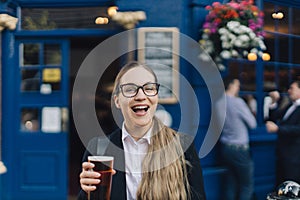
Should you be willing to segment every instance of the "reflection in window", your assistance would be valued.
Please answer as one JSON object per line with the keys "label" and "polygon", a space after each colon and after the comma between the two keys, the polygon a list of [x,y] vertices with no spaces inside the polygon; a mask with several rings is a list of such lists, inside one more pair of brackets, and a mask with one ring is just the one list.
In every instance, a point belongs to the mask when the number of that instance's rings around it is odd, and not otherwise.
{"label": "reflection in window", "polygon": [[60,45],[58,44],[45,44],[44,47],[44,64],[47,65],[53,65],[58,66],[56,65],[61,65],[61,52]]}
{"label": "reflection in window", "polygon": [[289,84],[291,83],[293,79],[292,72],[296,70],[288,67],[288,66],[271,65],[267,65],[265,66],[264,75],[264,91],[267,92],[274,90],[278,90],[281,92],[287,92],[288,87],[289,89]]}
{"label": "reflection in window", "polygon": [[293,14],[292,22],[292,26],[291,26],[292,28],[291,33],[296,35],[300,35],[300,29],[299,25],[300,21],[300,9],[298,8],[292,8]]}
{"label": "reflection in window", "polygon": [[241,90],[248,91],[255,91],[256,87],[256,82],[252,80],[255,80],[256,78],[255,62],[250,62],[244,61],[246,62],[240,62],[237,60],[233,60],[228,63],[228,71],[231,72],[227,75],[231,77],[231,79],[237,78],[240,80],[241,84]]}
{"label": "reflection in window", "polygon": [[292,50],[293,54],[292,59],[293,57],[292,63],[296,63],[299,64],[300,62],[299,50],[300,44],[300,39],[299,37],[295,38],[297,37],[293,38],[292,45],[293,43],[293,48]]}
{"label": "reflection in window", "polygon": [[39,110],[36,108],[22,108],[21,113],[21,128],[20,126],[21,131],[30,132],[34,132],[39,130]]}
{"label": "reflection in window", "polygon": [[24,69],[24,67],[21,71],[21,91],[39,91],[40,89],[40,74],[39,70],[35,69]]}
{"label": "reflection in window", "polygon": [[20,51],[21,55],[20,57],[22,58],[21,62],[21,66],[28,66],[37,65],[39,64],[39,60],[40,44],[21,44],[20,47]]}

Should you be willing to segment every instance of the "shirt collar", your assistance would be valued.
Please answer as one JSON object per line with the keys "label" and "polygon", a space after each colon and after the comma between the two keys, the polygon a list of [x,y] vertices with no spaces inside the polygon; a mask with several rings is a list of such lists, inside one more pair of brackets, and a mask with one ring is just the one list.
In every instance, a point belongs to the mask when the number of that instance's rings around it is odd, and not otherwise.
{"label": "shirt collar", "polygon": [[299,106],[300,104],[300,99],[297,99],[293,104],[297,106]]}
{"label": "shirt collar", "polygon": [[[122,141],[123,141],[127,138],[129,137],[130,138],[134,141],[135,141],[133,137],[129,134],[125,127],[125,125],[123,122],[122,127]],[[148,144],[152,143],[149,141],[151,141],[150,138],[151,140],[152,126],[143,137],[139,139],[139,141],[143,139],[147,141]]]}

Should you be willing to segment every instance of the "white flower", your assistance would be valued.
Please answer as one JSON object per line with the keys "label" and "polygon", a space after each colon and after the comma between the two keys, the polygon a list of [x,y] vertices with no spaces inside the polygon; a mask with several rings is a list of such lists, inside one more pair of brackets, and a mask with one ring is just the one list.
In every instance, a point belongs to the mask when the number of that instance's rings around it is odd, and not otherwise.
{"label": "white flower", "polygon": [[242,41],[240,40],[235,40],[234,42],[234,46],[242,48],[240,47],[244,46],[242,45]]}
{"label": "white flower", "polygon": [[257,55],[258,51],[256,48],[253,48],[249,51],[252,53],[256,53]]}
{"label": "white flower", "polygon": [[211,60],[211,58],[207,53],[203,52],[199,54],[198,58],[203,61],[207,62]]}
{"label": "white flower", "polygon": [[222,63],[218,63],[217,66],[218,67],[220,71],[222,71],[226,69],[224,65]]}
{"label": "white flower", "polygon": [[234,57],[238,57],[239,53],[235,50],[233,50],[235,49],[231,50],[231,55]]}
{"label": "white flower", "polygon": [[249,42],[250,38],[249,39],[248,35],[242,34],[244,35],[239,35],[238,38],[240,40],[244,43]]}
{"label": "white flower", "polygon": [[231,58],[231,53],[229,51],[225,50],[223,50],[220,54],[220,55],[223,59],[227,59]]}
{"label": "white flower", "polygon": [[222,48],[227,49],[231,48],[232,45],[230,45],[232,44],[226,41],[223,41],[222,44]]}
{"label": "white flower", "polygon": [[219,34],[227,34],[228,32],[229,31],[225,28],[220,28],[218,31]]}
{"label": "white flower", "polygon": [[232,30],[239,27],[240,26],[240,22],[236,21],[230,21],[227,23],[227,27]]}

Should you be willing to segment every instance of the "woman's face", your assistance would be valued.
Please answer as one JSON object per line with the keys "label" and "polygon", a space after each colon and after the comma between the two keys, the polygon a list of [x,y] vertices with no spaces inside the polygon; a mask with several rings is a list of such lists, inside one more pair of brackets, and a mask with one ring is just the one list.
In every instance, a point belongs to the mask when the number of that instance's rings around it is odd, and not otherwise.
{"label": "woman's face", "polygon": [[[114,95],[114,99],[116,107],[120,109],[123,115],[125,125],[128,130],[129,131],[139,127],[148,128],[152,125],[152,119],[156,110],[158,102],[158,95],[152,96],[146,96],[142,90],[143,89],[138,89],[138,93],[133,97],[128,98],[128,97],[123,96],[122,92],[121,92],[115,96]],[[128,71],[121,77],[120,81],[120,85],[125,84],[132,83],[137,85],[142,86],[147,83],[155,83],[155,78],[150,72],[145,69],[141,67],[136,67]]]}

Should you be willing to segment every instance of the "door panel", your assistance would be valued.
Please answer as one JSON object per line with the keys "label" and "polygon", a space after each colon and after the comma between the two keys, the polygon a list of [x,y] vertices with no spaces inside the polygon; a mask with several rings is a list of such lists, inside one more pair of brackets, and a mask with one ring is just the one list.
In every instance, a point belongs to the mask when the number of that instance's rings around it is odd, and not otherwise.
{"label": "door panel", "polygon": [[21,199],[26,200],[45,199],[67,199],[68,161],[68,108],[69,82],[68,78],[69,62],[69,44],[68,40],[60,39],[20,39],[15,42],[16,56],[16,63],[10,68],[15,72],[14,79],[5,81],[6,86],[10,84],[15,85],[15,91],[10,99],[15,101],[14,106],[6,108],[6,112],[12,113],[13,122],[7,122],[13,126],[3,130],[5,134],[10,134],[11,140],[9,140],[8,150],[12,156],[3,156],[7,161],[9,170],[7,176],[4,177],[5,186],[7,191],[4,195],[4,199]]}

